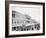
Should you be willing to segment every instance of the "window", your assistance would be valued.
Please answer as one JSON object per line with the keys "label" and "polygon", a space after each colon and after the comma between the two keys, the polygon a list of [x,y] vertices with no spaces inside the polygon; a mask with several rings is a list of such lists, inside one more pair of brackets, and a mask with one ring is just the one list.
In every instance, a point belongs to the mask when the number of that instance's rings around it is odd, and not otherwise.
{"label": "window", "polygon": [[12,11],[12,17],[16,18],[15,17],[15,11]]}

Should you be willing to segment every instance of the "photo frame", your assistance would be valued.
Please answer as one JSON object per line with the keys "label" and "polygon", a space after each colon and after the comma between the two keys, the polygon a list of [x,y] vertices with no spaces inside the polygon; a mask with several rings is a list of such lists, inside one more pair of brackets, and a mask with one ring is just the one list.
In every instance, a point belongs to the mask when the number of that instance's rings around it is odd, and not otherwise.
{"label": "photo frame", "polygon": [[45,35],[45,3],[39,2],[32,2],[18,1],[5,1],[5,37],[16,37],[29,36],[36,36]]}

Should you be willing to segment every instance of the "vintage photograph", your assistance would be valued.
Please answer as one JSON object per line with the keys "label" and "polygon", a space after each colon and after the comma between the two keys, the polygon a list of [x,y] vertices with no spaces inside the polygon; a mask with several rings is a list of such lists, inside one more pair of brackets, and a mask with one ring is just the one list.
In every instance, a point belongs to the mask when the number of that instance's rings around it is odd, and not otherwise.
{"label": "vintage photograph", "polygon": [[[36,30],[40,30],[40,8],[36,7],[38,8],[32,7],[14,7],[16,8],[12,7],[16,10],[12,10],[12,31],[29,31]],[[19,12],[19,10],[20,10],[20,11]]]}

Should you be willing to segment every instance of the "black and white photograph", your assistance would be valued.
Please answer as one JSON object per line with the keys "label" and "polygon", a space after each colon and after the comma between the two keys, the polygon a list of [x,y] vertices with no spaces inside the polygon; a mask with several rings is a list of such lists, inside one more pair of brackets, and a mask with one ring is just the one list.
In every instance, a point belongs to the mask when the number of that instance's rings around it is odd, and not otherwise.
{"label": "black and white photograph", "polygon": [[9,28],[8,26],[9,32],[8,30],[9,34],[8,33],[9,36],[12,35],[10,36],[15,35],[22,35],[26,34],[24,35],[29,34],[33,34],[31,35],[36,34],[43,34],[44,27],[43,29],[44,25],[43,27],[43,4],[41,3],[42,4],[38,3],[39,4],[35,3],[37,4],[33,4],[33,2],[29,4],[28,1],[26,5],[26,3],[12,3],[14,4],[10,3],[9,6],[9,10],[8,8],[9,12],[8,10],[9,15],[9,19],[8,22],[9,20],[8,24]]}
{"label": "black and white photograph", "polygon": [[24,6],[20,6],[16,7],[18,6],[13,6],[12,9],[12,31],[29,31],[36,30],[40,30],[40,7],[32,7]]}

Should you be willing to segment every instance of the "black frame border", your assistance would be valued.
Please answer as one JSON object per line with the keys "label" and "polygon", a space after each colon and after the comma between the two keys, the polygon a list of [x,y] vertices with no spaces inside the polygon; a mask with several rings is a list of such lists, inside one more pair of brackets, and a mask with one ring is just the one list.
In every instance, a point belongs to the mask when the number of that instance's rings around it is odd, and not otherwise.
{"label": "black frame border", "polygon": [[[45,35],[45,3],[39,2],[31,2],[19,1],[5,1],[5,37],[19,37],[30,36],[36,36]],[[32,34],[28,34],[18,35],[8,35],[9,33],[9,28],[8,30],[9,25],[8,21],[9,23],[9,12],[8,14],[9,8],[9,4],[16,4],[14,3],[23,4],[28,4],[39,5],[43,5],[43,33]]]}

